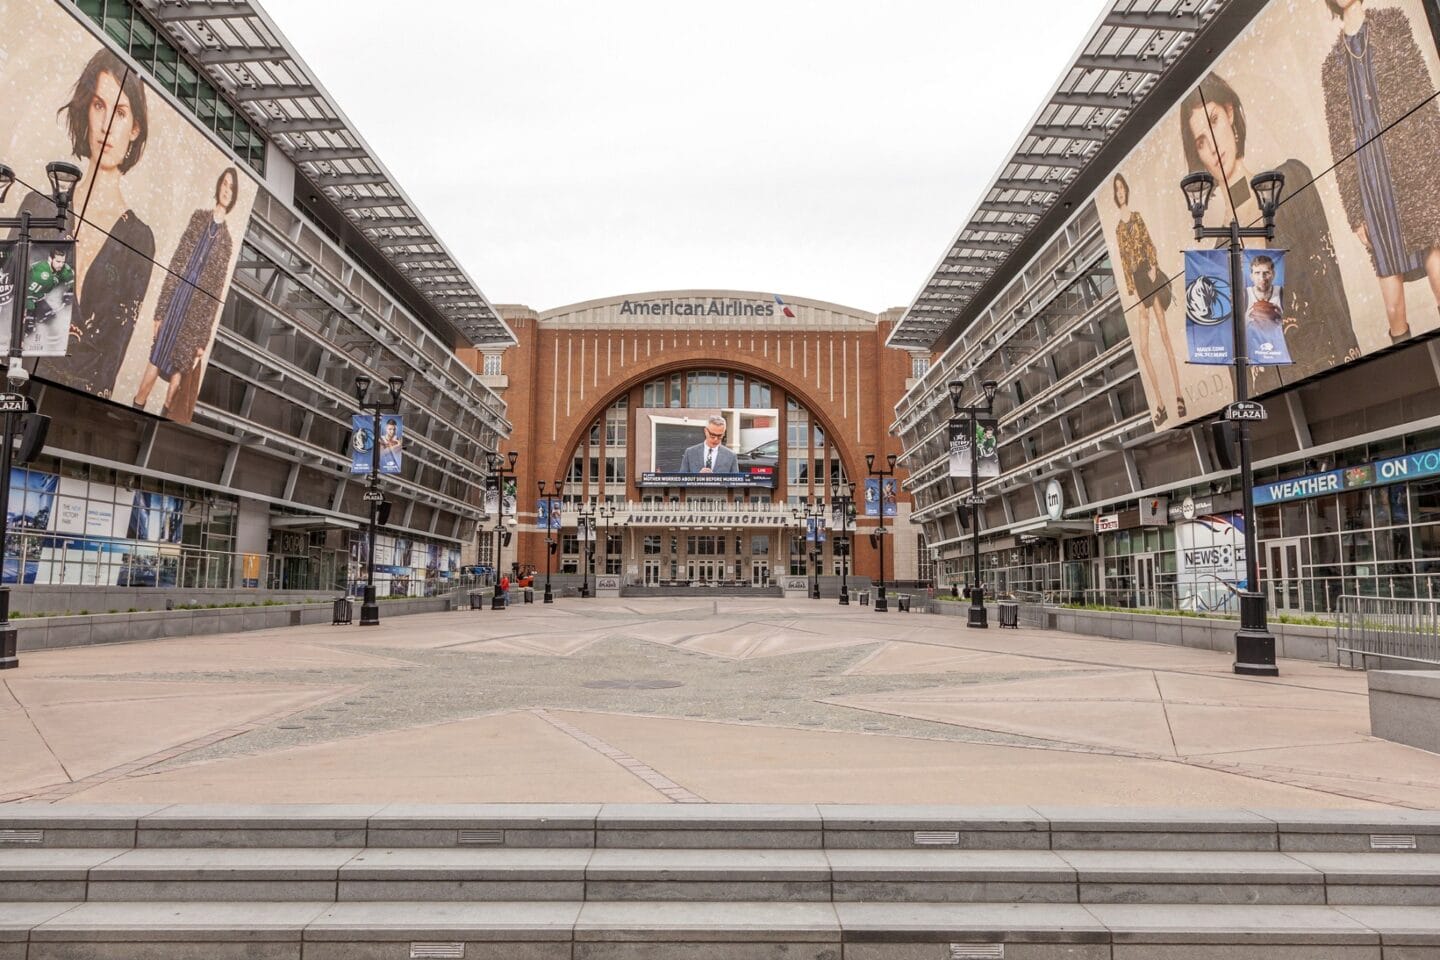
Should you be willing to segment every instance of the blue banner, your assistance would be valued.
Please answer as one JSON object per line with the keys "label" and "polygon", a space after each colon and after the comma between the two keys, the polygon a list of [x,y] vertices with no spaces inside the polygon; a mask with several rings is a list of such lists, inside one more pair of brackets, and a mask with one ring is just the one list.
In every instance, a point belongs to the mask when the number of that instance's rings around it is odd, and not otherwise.
{"label": "blue banner", "polygon": [[[1226,365],[1234,361],[1234,335],[1232,327],[1235,292],[1229,276],[1229,253],[1225,250],[1193,250],[1185,252],[1185,287],[1187,362],[1195,364]],[[1247,355],[1256,366],[1292,364],[1292,358],[1286,338],[1287,326],[1283,303],[1285,279],[1285,251],[1274,249],[1249,249],[1241,251],[1241,274],[1244,285],[1241,302]]]}
{"label": "blue banner", "polygon": [[[401,474],[403,437],[403,417],[399,415],[389,415],[381,418],[379,444],[378,473],[386,475],[396,475]],[[373,416],[364,414],[352,415],[351,474],[365,474],[371,471],[374,455]]]}
{"label": "blue banner", "polygon": [[542,498],[537,501],[537,528],[541,530],[557,531],[562,528],[562,503],[559,499],[549,498]]}
{"label": "blue banner", "polygon": [[897,481],[893,478],[866,478],[864,488],[864,512],[866,516],[875,517],[880,516],[880,506],[883,500],[884,517],[893,517],[897,515]]}
{"label": "blue banner", "polygon": [[806,541],[812,543],[822,543],[826,541],[826,530],[823,518],[817,518],[811,517],[806,519]]}
{"label": "blue banner", "polygon": [[1223,250],[1191,250],[1184,253],[1185,269],[1185,287],[1187,362],[1194,364],[1227,365],[1233,362],[1233,335],[1232,328],[1233,294],[1229,273],[1229,253]]}

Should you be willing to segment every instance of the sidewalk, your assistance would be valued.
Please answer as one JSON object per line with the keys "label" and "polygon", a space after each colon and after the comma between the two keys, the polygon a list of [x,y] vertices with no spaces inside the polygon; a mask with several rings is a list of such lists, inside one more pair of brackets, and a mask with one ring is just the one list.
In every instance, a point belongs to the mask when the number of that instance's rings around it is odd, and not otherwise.
{"label": "sidewalk", "polygon": [[1235,677],[1227,654],[1023,630],[970,631],[954,619],[838,607],[833,601],[677,600],[582,600],[394,618],[375,628],[320,626],[23,654],[20,669],[0,675],[0,745],[7,759],[0,797],[82,803],[275,803],[544,801],[1027,804],[1287,808],[1440,807],[1440,756],[1369,737],[1365,675],[1314,662],[1282,661],[1280,678]]}

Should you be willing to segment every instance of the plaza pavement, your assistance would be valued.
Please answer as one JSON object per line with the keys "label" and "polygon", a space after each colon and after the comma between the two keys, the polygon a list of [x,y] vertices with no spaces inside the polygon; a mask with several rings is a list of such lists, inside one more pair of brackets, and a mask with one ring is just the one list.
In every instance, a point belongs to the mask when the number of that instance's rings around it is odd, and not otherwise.
{"label": "plaza pavement", "polygon": [[1365,675],[1322,663],[1282,660],[1280,678],[1236,677],[1226,655],[1171,646],[1112,641],[1041,631],[967,631],[961,619],[838,606],[833,601],[676,598],[663,600],[561,600],[555,604],[389,618],[378,628],[316,626],[22,654],[20,669],[0,674],[0,799],[83,803],[273,803],[554,801],[1042,804],[1256,808],[1372,807],[1440,808],[1440,756],[1370,737]]}

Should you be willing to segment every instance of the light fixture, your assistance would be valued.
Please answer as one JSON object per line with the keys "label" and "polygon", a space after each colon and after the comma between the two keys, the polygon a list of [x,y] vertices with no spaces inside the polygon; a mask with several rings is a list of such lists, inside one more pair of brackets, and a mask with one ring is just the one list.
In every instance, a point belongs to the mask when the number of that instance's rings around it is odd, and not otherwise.
{"label": "light fixture", "polygon": [[867,453],[865,456],[865,460],[867,464],[867,469],[872,470],[875,458],[874,453]]}
{"label": "light fixture", "polygon": [[1207,172],[1193,172],[1182,178],[1180,185],[1195,226],[1200,227],[1215,187],[1214,177]]}
{"label": "light fixture", "polygon": [[958,411],[960,406],[961,398],[964,388],[964,381],[957,379],[949,382],[947,386],[951,403],[953,409]]}
{"label": "light fixture", "polygon": [[404,386],[404,378],[400,376],[393,376],[387,379],[388,385],[391,395],[392,402],[398,402]]}
{"label": "light fixture", "polygon": [[1263,172],[1253,177],[1250,182],[1268,229],[1272,226],[1279,202],[1285,179],[1282,173],[1273,170]]}
{"label": "light fixture", "polygon": [[518,460],[519,454],[518,452],[513,450],[508,453],[508,460],[510,469],[513,471]]}
{"label": "light fixture", "polygon": [[988,405],[992,405],[998,388],[998,382],[992,379],[988,379],[982,382],[982,387]]}
{"label": "light fixture", "polygon": [[0,163],[0,203],[3,203],[6,195],[15,182],[15,175],[13,169],[7,165]]}
{"label": "light fixture", "polygon": [[52,187],[52,196],[57,206],[63,210],[69,207],[75,186],[81,180],[81,172],[79,168],[71,163],[60,161],[54,161],[47,164],[46,171]]}
{"label": "light fixture", "polygon": [[372,382],[370,376],[363,375],[357,375],[354,379],[354,389],[358,402],[364,403]]}
{"label": "light fixture", "polygon": [[891,453],[887,455],[887,460],[888,468],[893,472],[897,459],[897,454]]}

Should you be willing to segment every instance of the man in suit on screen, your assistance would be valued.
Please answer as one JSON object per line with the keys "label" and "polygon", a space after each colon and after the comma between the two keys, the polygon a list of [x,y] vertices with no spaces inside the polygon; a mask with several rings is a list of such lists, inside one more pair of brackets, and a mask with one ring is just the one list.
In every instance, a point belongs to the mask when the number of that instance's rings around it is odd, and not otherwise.
{"label": "man in suit on screen", "polygon": [[735,452],[724,446],[723,442],[728,424],[722,416],[712,415],[706,423],[704,440],[686,449],[682,457],[679,473],[703,473],[734,474],[739,472],[738,460]]}

